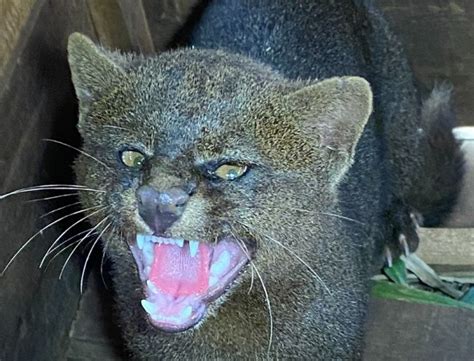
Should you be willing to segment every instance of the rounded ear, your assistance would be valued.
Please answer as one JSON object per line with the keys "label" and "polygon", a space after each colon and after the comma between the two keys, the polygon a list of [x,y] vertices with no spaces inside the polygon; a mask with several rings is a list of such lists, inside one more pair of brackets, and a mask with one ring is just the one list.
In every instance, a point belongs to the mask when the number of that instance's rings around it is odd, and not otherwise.
{"label": "rounded ear", "polygon": [[331,170],[334,182],[338,182],[352,163],[356,146],[372,111],[372,92],[369,84],[365,79],[358,77],[335,77],[307,86],[287,95],[286,100],[296,112],[297,126],[307,139],[312,139],[316,147],[320,148],[323,154],[327,158],[328,164],[333,165]]}
{"label": "rounded ear", "polygon": [[112,58],[110,52],[96,45],[86,36],[79,33],[74,33],[69,36],[68,45],[68,59],[71,71],[72,79],[78,99],[82,108],[91,102],[98,99],[103,93],[103,92],[119,79],[125,76],[125,72]]}

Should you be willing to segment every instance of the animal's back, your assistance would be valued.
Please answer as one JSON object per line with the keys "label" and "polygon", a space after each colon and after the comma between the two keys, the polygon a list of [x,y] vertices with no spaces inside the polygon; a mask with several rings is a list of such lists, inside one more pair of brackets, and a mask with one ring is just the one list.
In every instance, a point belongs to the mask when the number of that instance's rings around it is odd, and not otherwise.
{"label": "animal's back", "polygon": [[[368,221],[372,210],[367,204],[379,203],[389,222],[386,238],[394,253],[399,253],[398,240],[401,234],[406,235],[411,250],[416,249],[418,241],[410,213],[417,213],[424,218],[424,224],[431,226],[439,224],[450,211],[458,196],[463,170],[463,156],[451,132],[455,122],[450,102],[450,91],[445,87],[435,89],[430,97],[422,102],[410,67],[402,46],[381,13],[370,0],[309,0],[287,1],[281,0],[239,1],[225,0],[206,4],[202,15],[194,26],[188,43],[198,47],[223,49],[245,55],[269,65],[287,77],[294,79],[325,79],[333,76],[356,75],[364,77],[370,82],[374,95],[374,112],[358,145],[354,164],[347,177],[348,181],[341,185],[341,207],[348,217]],[[385,195],[376,199],[366,199],[381,183]],[[345,206],[346,202],[353,204],[360,200],[359,207]],[[372,173],[370,177],[365,174],[368,169]]]}

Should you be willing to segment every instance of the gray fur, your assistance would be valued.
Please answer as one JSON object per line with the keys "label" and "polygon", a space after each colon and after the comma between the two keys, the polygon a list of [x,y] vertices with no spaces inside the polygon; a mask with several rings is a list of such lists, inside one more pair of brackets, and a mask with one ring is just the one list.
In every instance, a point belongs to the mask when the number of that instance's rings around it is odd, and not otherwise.
{"label": "gray fur", "polygon": [[[417,132],[421,125],[440,122],[440,101],[428,100],[421,117],[421,103],[399,44],[371,3],[345,1],[238,1],[224,0],[208,4],[196,21],[187,44],[197,47],[168,52],[152,58],[126,56],[96,47],[84,35],[72,34],[69,44],[69,60],[80,103],[80,127],[85,149],[105,163],[113,172],[81,155],[75,165],[78,183],[108,191],[103,194],[89,194],[81,199],[84,206],[107,205],[116,230],[105,235],[116,289],[118,315],[126,344],[136,358],[153,360],[202,359],[278,359],[346,360],[360,359],[368,295],[368,278],[382,263],[382,247],[413,225],[404,221],[415,204],[410,196],[419,186],[413,170],[425,167],[441,148],[428,146],[427,139]],[[170,229],[173,236],[212,242],[216,236],[232,232],[255,243],[257,250],[252,262],[258,269],[269,293],[273,317],[273,340],[269,350],[269,326],[264,289],[255,283],[250,293],[251,267],[244,272],[223,299],[212,305],[208,316],[197,328],[172,335],[153,329],[139,303],[144,295],[128,245],[137,231],[147,230],[137,211],[135,191],[142,183],[159,189],[194,180],[199,188],[188,204],[182,218]],[[250,172],[236,182],[213,183],[200,171],[201,167],[223,159],[234,159],[252,164]],[[121,166],[116,153],[124,146],[132,146],[148,156],[147,167],[141,172],[133,172]],[[275,240],[292,250],[318,273],[318,279],[292,254],[276,244]],[[445,187],[439,198],[456,196],[455,183]],[[444,172],[437,161],[431,171]],[[453,138],[445,134],[444,141],[451,142]],[[459,152],[455,141],[451,151]],[[370,84],[355,75],[367,77]],[[443,167],[454,167],[449,161]]]}

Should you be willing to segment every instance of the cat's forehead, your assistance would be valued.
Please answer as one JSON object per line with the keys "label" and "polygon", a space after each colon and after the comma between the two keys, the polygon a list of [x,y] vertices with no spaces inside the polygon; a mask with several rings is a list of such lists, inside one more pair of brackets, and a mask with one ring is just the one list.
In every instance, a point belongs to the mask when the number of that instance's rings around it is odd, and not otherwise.
{"label": "cat's forehead", "polygon": [[130,97],[131,105],[123,118],[130,126],[139,128],[144,132],[156,134],[156,141],[163,147],[177,152],[188,145],[199,143],[204,149],[218,148],[223,147],[217,143],[223,144],[236,141],[236,137],[245,138],[247,129],[251,126],[255,109],[262,106],[265,98],[280,80],[279,76],[267,68],[240,57],[230,57],[224,53],[211,51],[197,51],[183,56],[180,52],[168,53],[144,63],[134,72],[133,85]]}

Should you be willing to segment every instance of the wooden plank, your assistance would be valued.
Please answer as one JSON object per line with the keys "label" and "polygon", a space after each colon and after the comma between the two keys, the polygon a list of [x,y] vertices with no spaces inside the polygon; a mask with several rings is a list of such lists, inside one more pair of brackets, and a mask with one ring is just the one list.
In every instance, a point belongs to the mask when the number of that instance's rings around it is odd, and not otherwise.
{"label": "wooden plank", "polygon": [[[76,146],[78,142],[75,126],[77,119],[76,102],[66,58],[66,47],[68,35],[76,30],[94,36],[85,0],[37,0],[28,15],[28,8],[17,8],[18,12],[12,12],[8,19],[18,21],[18,25],[12,23],[6,48],[13,57],[0,80],[0,115],[0,193],[34,184],[72,183],[71,166],[75,154],[52,146],[41,140],[47,138],[61,139]],[[60,282],[56,279],[63,263],[57,263],[48,268],[49,273],[38,269],[38,264],[48,247],[64,228],[51,227],[32,242],[18,257],[0,280],[0,360],[59,360],[67,333],[77,307],[80,271],[79,265],[72,261]],[[25,241],[52,220],[39,219],[45,212],[46,202],[25,204],[23,197],[14,197],[0,201],[0,240],[2,249],[0,253],[0,270],[4,267],[15,252]],[[2,6],[0,26],[4,26],[4,10]],[[29,1],[23,1],[21,6],[29,4]]]}
{"label": "wooden plank", "polygon": [[14,49],[15,49],[20,38],[22,30],[25,25],[36,2],[36,0],[1,0],[0,3],[0,60],[0,78],[2,78],[4,74],[6,66],[12,58]]}
{"label": "wooden plank", "polygon": [[474,352],[474,312],[467,309],[417,304],[391,300],[372,299],[370,304],[368,325],[365,340],[366,344],[363,361],[395,361],[406,360],[429,361],[443,361],[453,360],[460,361],[472,361]]}
{"label": "wooden plank", "polygon": [[469,228],[464,229],[460,228],[419,228],[420,243],[419,248],[416,253],[421,258],[428,264],[433,265],[445,265],[459,266],[462,270],[472,269],[474,273],[474,233],[473,229]]}
{"label": "wooden plank", "polygon": [[163,0],[159,1],[153,0],[143,0],[143,5],[149,21],[149,25],[155,48],[159,51],[163,51],[173,38],[175,34],[186,21],[195,6],[198,4],[199,0]]}
{"label": "wooden plank", "polygon": [[155,53],[155,49],[149,27],[142,0],[118,0],[129,35],[133,47],[135,51],[138,51],[144,54],[151,54]]}
{"label": "wooden plank", "polygon": [[467,125],[474,125],[474,101],[474,44],[474,1],[470,0],[375,0],[376,4],[384,11],[403,43],[418,80],[426,87],[431,88],[435,82],[448,81],[454,85],[455,93],[454,99],[460,124]]}
{"label": "wooden plank", "polygon": [[461,228],[474,227],[474,127],[461,127],[455,129],[455,133],[458,139],[463,140],[462,147],[465,158],[465,171],[462,188],[456,205],[450,217],[445,223],[444,227],[452,227]]}
{"label": "wooden plank", "polygon": [[132,46],[125,22],[119,5],[117,0],[87,0],[87,2],[93,22],[96,34],[98,39],[101,44],[111,49],[131,50]]}

